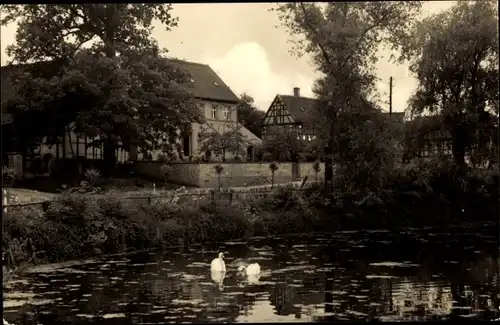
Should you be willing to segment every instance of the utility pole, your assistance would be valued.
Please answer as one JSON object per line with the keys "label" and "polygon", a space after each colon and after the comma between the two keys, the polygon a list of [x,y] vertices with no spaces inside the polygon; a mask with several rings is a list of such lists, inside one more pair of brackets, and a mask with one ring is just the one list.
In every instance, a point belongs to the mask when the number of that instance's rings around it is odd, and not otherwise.
{"label": "utility pole", "polygon": [[392,115],[392,93],[393,83],[393,79],[391,75],[389,83],[389,115]]}

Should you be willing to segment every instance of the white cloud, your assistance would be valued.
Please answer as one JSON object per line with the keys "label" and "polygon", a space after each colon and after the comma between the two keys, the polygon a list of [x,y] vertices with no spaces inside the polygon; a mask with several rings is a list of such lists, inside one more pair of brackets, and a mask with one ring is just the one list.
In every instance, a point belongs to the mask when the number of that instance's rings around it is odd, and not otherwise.
{"label": "white cloud", "polygon": [[311,88],[313,84],[312,79],[297,73],[292,73],[291,77],[279,75],[272,71],[265,49],[257,43],[253,42],[246,42],[237,44],[221,57],[206,57],[201,61],[210,65],[224,81],[238,96],[242,93],[245,92],[254,98],[257,105],[261,110],[267,110],[271,102],[274,98],[276,94],[292,94],[294,86],[301,88],[301,96],[313,96]]}

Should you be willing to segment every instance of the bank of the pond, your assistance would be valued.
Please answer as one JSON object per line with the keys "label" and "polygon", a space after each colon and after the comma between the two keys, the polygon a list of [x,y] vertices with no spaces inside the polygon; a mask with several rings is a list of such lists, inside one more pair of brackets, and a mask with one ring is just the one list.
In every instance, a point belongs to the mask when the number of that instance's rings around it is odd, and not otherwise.
{"label": "bank of the pond", "polygon": [[[290,189],[281,189],[262,199],[235,205],[224,201],[215,201],[208,200],[195,205],[174,204],[169,200],[156,200],[150,203],[122,199],[118,196],[64,195],[56,202],[52,202],[46,212],[31,210],[16,210],[5,213],[3,218],[4,230],[2,247],[11,265],[16,267],[24,263],[56,262],[102,254],[112,254],[127,251],[161,248],[192,243],[229,240],[257,236],[315,231],[322,228],[317,217],[307,205],[302,203],[301,195]],[[287,206],[283,207],[283,199],[287,200]],[[288,193],[283,196],[282,192]]]}
{"label": "bank of the pond", "polygon": [[27,210],[10,211],[3,216],[3,253],[7,252],[8,263],[14,267],[25,264],[37,264],[49,262],[59,262],[104,254],[114,254],[122,252],[167,248],[173,246],[193,243],[216,242],[253,237],[313,232],[333,232],[337,230],[434,226],[439,227],[466,222],[496,222],[498,213],[498,190],[492,182],[488,187],[474,185],[481,190],[454,191],[447,186],[443,191],[434,185],[434,192],[420,186],[387,191],[382,188],[379,193],[366,195],[362,198],[338,194],[325,198],[321,193],[321,189],[312,187],[302,191],[290,188],[279,188],[262,198],[231,204],[225,201],[207,201],[191,205],[184,203],[174,204],[169,200],[147,203],[135,200],[125,200],[119,196],[112,195],[98,196],[75,194],[62,196],[61,200],[52,203],[46,212]]}

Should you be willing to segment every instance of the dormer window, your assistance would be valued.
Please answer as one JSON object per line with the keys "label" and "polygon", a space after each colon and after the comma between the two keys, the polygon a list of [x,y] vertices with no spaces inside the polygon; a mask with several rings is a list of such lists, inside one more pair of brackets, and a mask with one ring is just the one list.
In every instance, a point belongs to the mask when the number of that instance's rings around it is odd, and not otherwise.
{"label": "dormer window", "polygon": [[212,106],[211,114],[211,118],[214,119],[216,119],[216,114],[217,110],[216,106]]}
{"label": "dormer window", "polygon": [[227,120],[228,120],[229,116],[229,110],[226,106],[224,109],[224,119]]}

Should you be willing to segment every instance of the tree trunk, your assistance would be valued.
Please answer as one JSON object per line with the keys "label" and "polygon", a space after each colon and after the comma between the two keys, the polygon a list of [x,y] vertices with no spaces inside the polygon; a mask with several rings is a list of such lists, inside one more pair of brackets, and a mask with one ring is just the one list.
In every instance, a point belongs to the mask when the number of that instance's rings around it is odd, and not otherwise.
{"label": "tree trunk", "polygon": [[328,142],[327,146],[324,148],[325,156],[325,169],[324,173],[325,177],[325,195],[330,195],[333,191],[333,156],[332,158],[333,151],[334,141],[332,137]]}
{"label": "tree trunk", "polygon": [[104,143],[103,149],[104,167],[103,172],[103,176],[108,177],[112,176],[113,173],[116,167],[116,145],[114,142],[110,140],[106,140]]}
{"label": "tree trunk", "polygon": [[465,137],[466,139],[465,131],[462,125],[458,125],[452,128],[452,144],[453,158],[455,162],[458,166],[465,166],[466,141]]}

